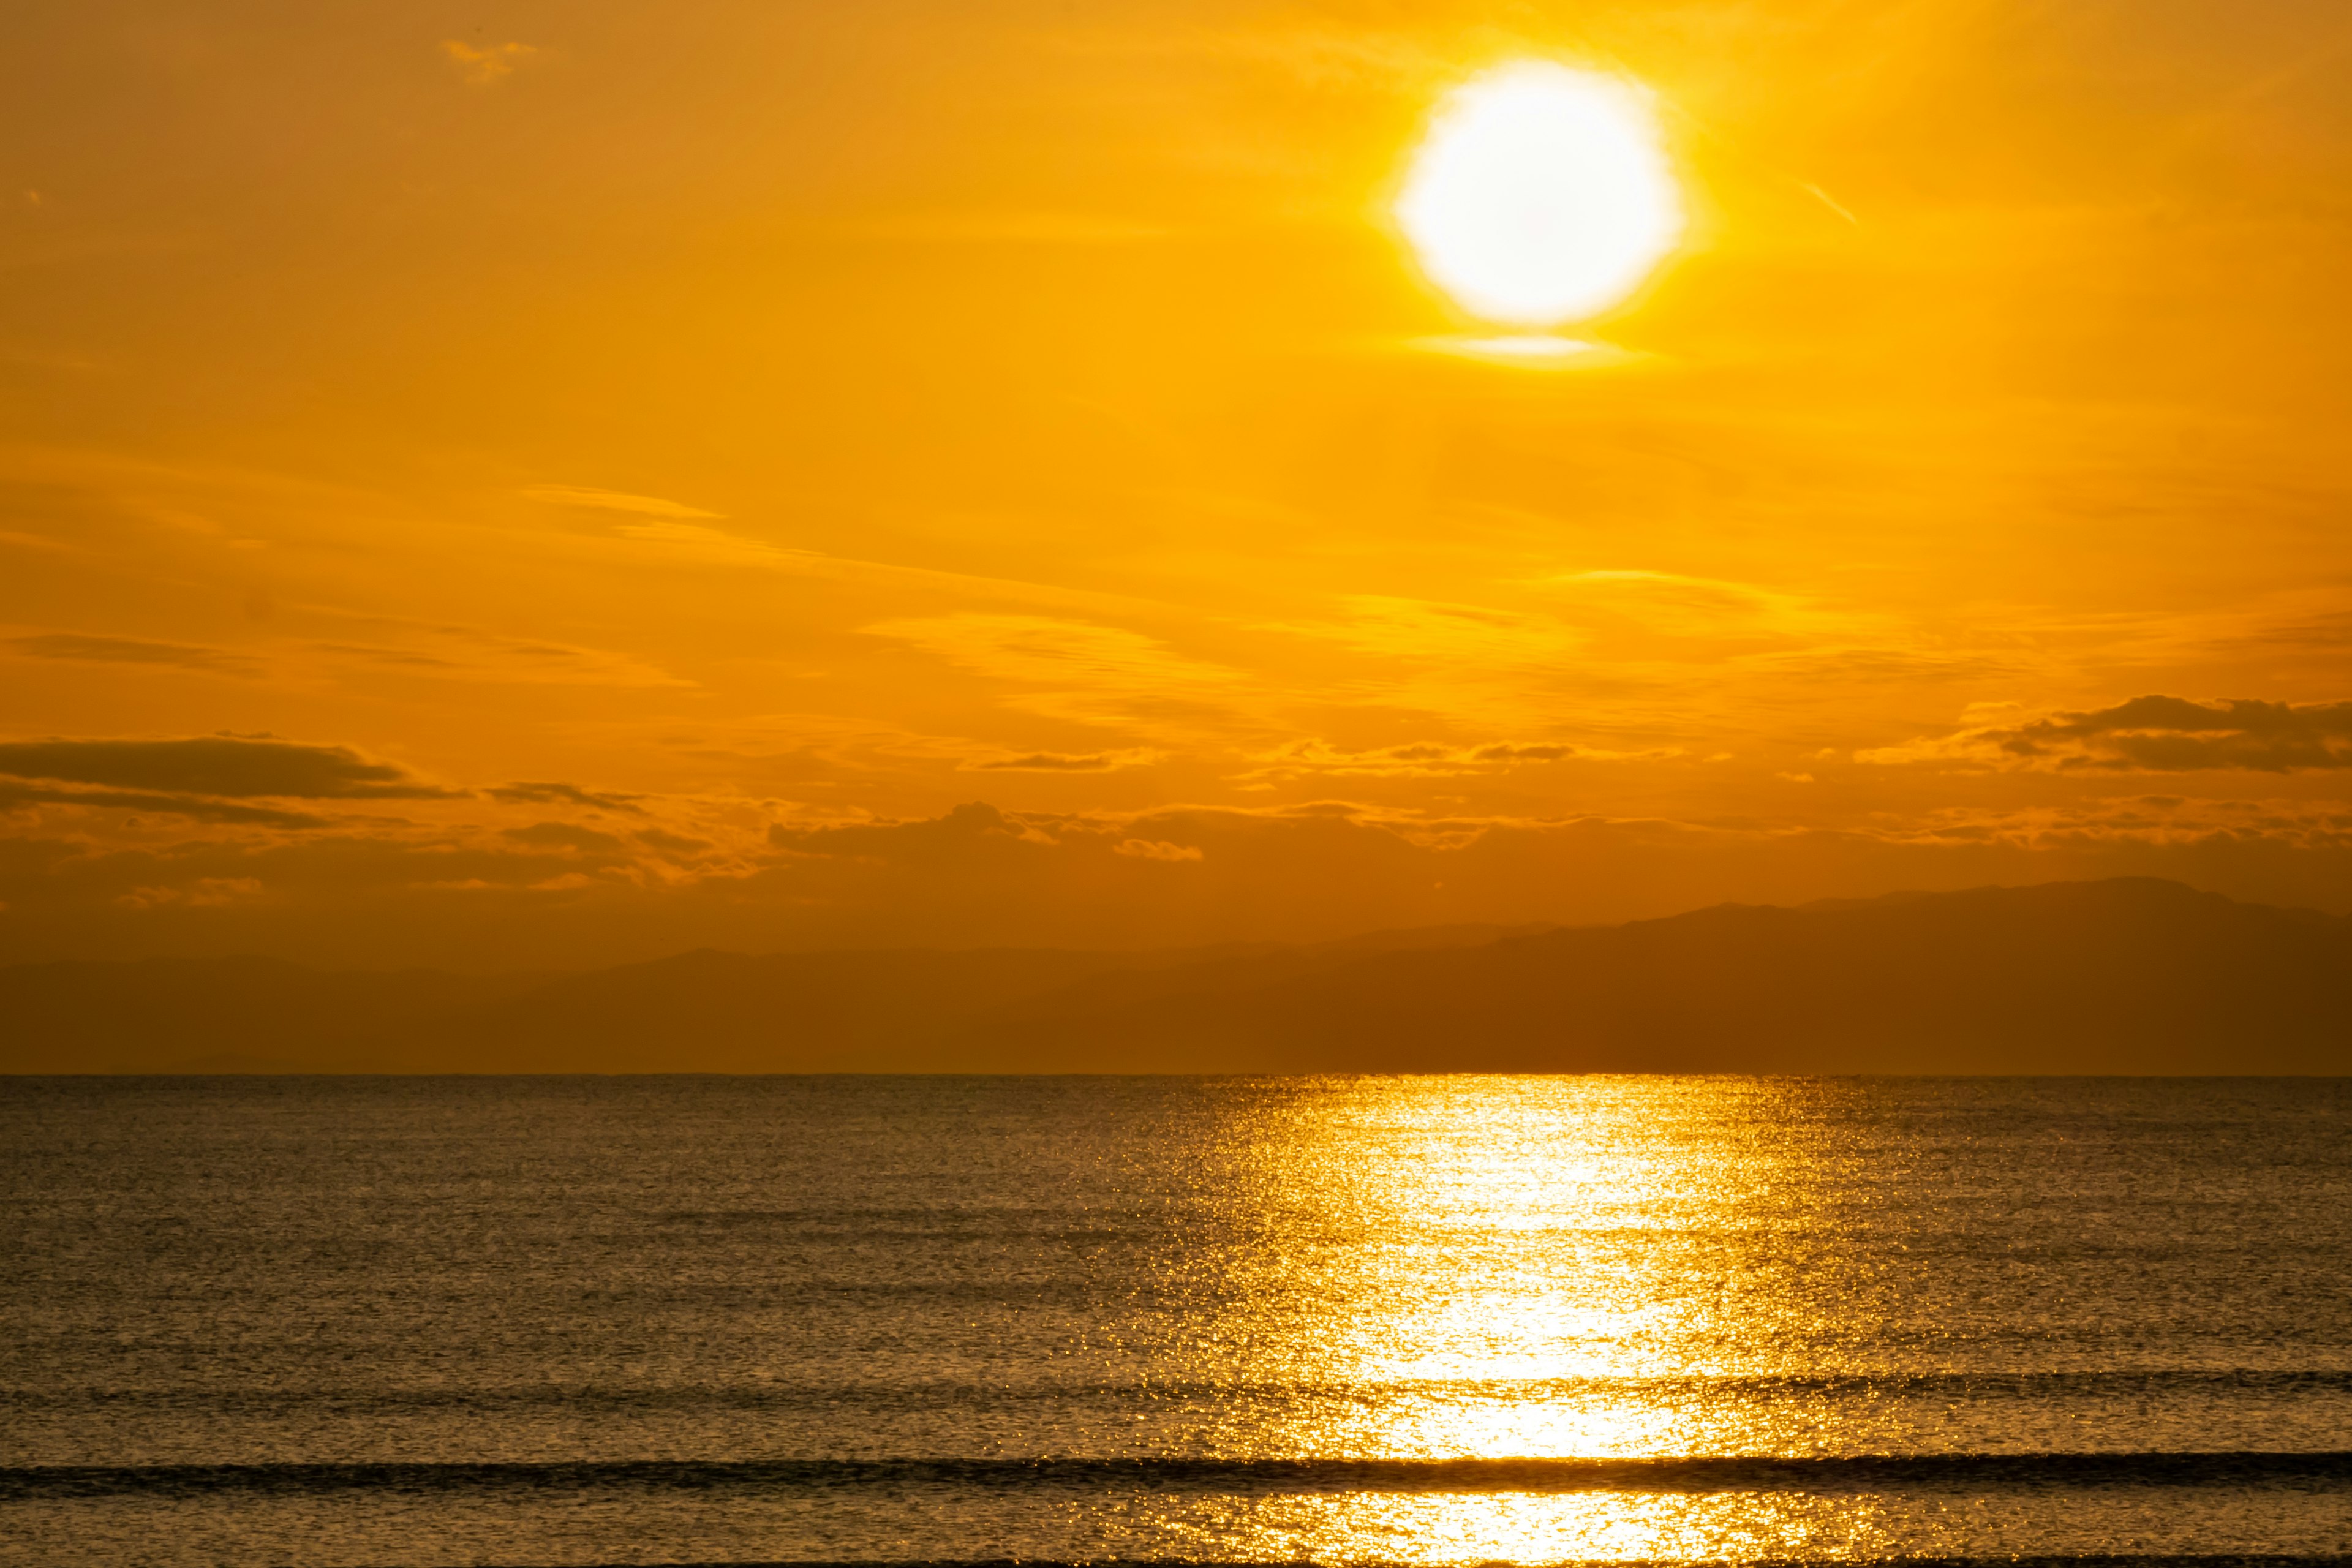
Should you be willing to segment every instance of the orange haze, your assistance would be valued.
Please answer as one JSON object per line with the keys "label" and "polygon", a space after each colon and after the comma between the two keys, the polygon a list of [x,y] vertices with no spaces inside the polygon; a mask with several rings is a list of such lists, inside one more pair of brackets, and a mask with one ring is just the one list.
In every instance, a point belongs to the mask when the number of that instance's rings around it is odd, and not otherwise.
{"label": "orange haze", "polygon": [[[1628,920],[1706,904],[2115,875],[2162,875],[2249,900],[2352,910],[2352,20],[2318,0],[1648,0],[1570,6],[884,0],[861,5],[23,0],[0,21],[0,959],[257,952],[331,963],[583,965],[681,950],[889,943],[1116,945],[1331,937],[1381,925]],[[1428,111],[1465,74],[1529,57],[1624,74],[1653,93],[1691,216],[1686,244],[1565,368],[1455,357],[1426,341],[1478,330],[1420,282],[1383,214]]]}

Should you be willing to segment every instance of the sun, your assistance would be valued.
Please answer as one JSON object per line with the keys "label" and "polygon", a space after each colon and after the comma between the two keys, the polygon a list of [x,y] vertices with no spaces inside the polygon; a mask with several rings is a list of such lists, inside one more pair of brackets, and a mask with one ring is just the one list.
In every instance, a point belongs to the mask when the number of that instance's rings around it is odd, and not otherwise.
{"label": "sun", "polygon": [[1428,277],[1462,309],[1490,322],[1538,330],[1589,318],[1630,296],[1679,241],[1685,226],[1679,187],[1645,97],[1615,78],[1532,60],[1495,68],[1458,89],[1435,115],[1395,202],[1393,215]]}

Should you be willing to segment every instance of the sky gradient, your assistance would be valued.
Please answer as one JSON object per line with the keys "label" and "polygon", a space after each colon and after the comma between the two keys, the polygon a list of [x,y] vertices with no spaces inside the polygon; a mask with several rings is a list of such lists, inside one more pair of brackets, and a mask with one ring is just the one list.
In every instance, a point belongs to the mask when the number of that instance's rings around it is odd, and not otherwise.
{"label": "sky gradient", "polygon": [[[259,952],[333,963],[582,964],[713,946],[1196,942],[1472,921],[1613,921],[1706,905],[2122,874],[2162,874],[2245,899],[2352,910],[2352,20],[2316,0],[1475,5],[1004,4],[136,4],[29,0],[0,26],[0,960]],[[1530,58],[1617,73],[1651,93],[1691,216],[1686,242],[1565,368],[1491,363],[1432,344],[1478,329],[1420,279],[1387,214],[1419,134],[1449,89],[1486,67]]]}

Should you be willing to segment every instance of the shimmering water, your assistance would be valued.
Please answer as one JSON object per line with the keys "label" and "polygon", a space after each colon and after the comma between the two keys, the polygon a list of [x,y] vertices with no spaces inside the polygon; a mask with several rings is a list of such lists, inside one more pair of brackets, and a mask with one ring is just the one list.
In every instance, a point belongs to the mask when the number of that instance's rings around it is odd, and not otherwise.
{"label": "shimmering water", "polygon": [[2306,1080],[1835,1080],[1457,1078],[1288,1079],[0,1079],[0,1561],[32,1563],[578,1563],[945,1558],[1433,1561],[2352,1552],[2352,1083]]}

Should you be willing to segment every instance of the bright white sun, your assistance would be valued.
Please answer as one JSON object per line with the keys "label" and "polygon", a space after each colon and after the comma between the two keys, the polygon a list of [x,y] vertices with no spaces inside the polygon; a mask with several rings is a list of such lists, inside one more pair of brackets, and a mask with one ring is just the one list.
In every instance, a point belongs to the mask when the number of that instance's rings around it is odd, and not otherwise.
{"label": "bright white sun", "polygon": [[1642,95],[1616,79],[1546,62],[1523,62],[1494,69],[1464,86],[1447,100],[1431,123],[1393,211],[1429,278],[1465,310],[1490,321],[1528,328],[1548,327],[1592,316],[1629,296],[1678,242],[1684,226],[1679,192],[1654,120]]}

